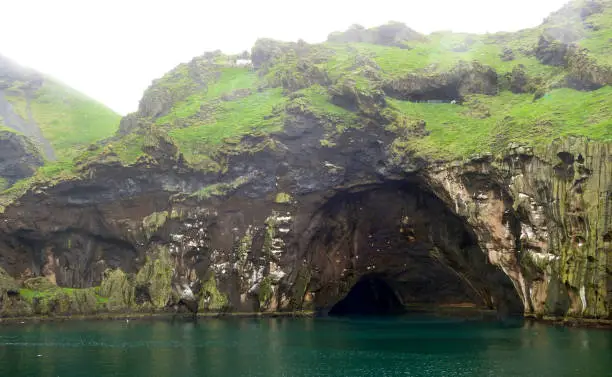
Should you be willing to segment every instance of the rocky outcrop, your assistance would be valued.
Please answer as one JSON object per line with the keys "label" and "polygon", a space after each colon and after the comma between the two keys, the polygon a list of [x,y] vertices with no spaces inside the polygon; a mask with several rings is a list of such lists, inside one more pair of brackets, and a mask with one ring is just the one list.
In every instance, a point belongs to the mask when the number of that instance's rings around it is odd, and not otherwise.
{"label": "rocky outcrop", "polygon": [[602,66],[596,63],[588,54],[587,50],[577,48],[573,48],[567,55],[567,64],[569,72],[566,78],[566,85],[571,88],[579,90],[596,90],[606,85],[612,85],[612,68],[606,66]]}
{"label": "rocky outcrop", "polygon": [[205,89],[209,83],[218,78],[219,72],[215,68],[214,60],[220,53],[213,52],[204,54],[191,60],[190,62],[181,64],[166,74],[161,78],[154,81],[145,91],[139,105],[138,111],[122,119],[120,126],[119,133],[124,135],[134,130],[140,126],[148,124],[153,118],[165,115],[171,109],[172,105],[186,98],[190,95]]}
{"label": "rocky outcrop", "polygon": [[37,148],[29,138],[0,127],[0,191],[4,190],[12,185],[18,180],[32,176],[38,167],[42,166],[44,162],[42,157]]}
{"label": "rocky outcrop", "polygon": [[400,99],[414,101],[427,101],[434,100],[443,101],[462,100],[467,94],[480,94],[495,95],[498,91],[498,77],[496,72],[491,68],[476,62],[472,63],[461,62],[448,72],[441,73],[419,74],[410,74],[400,79],[391,80],[386,83],[384,89],[388,96]]}
{"label": "rocky outcrop", "polygon": [[337,32],[333,33],[328,36],[328,42],[339,43],[367,43],[404,48],[408,48],[405,42],[417,41],[421,41],[425,39],[423,35],[413,30],[402,23],[398,22],[392,22],[375,28],[367,29],[360,25],[354,25],[344,32]]}
{"label": "rocky outcrop", "polygon": [[532,78],[530,78],[526,72],[525,67],[521,65],[514,67],[511,73],[505,75],[505,79],[511,92],[516,93],[528,93],[536,91],[538,87],[538,82]]}
{"label": "rocky outcrop", "polygon": [[540,154],[519,146],[513,146],[502,160],[494,163],[484,161],[442,170],[440,174],[432,175],[434,185],[446,186],[440,196],[447,196],[476,232],[484,249],[489,250],[489,261],[499,265],[512,280],[523,301],[526,312],[538,315],[563,315],[605,318],[610,317],[610,266],[607,258],[611,245],[609,241],[611,197],[611,145],[592,143],[579,139],[570,138],[553,144]]}

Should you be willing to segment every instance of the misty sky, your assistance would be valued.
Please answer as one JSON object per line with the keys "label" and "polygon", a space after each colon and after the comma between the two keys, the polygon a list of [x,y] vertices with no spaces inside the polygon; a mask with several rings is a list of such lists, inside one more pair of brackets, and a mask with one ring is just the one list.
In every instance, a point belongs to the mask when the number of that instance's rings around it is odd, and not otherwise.
{"label": "misty sky", "polygon": [[538,25],[549,13],[561,7],[568,0],[517,0],[509,1],[487,0],[318,0],[298,1],[276,0],[199,0],[0,0],[2,18],[0,22],[0,53],[26,65],[53,76],[111,107],[122,114],[136,110],[140,97],[150,82],[178,64],[206,51],[218,49],[231,53],[249,49],[259,36],[285,40],[303,39],[309,42],[321,42],[331,31],[344,30],[355,22],[370,28],[391,20],[401,21],[419,32],[427,33],[438,30],[477,32],[513,31]]}

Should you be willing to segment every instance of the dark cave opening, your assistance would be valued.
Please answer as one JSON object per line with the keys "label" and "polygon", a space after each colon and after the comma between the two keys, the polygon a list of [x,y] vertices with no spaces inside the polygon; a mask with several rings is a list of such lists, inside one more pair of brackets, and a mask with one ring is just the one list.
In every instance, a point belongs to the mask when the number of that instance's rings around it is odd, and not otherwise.
{"label": "dark cave opening", "polygon": [[[304,234],[309,238],[307,258],[311,260],[313,274],[310,287],[315,294],[312,302],[317,312],[333,316],[387,315],[422,312],[434,312],[475,314],[494,311],[501,317],[520,315],[524,312],[523,302],[509,277],[499,267],[489,263],[486,253],[481,249],[473,229],[461,218],[453,213],[442,200],[418,182],[391,182],[340,193],[329,199],[313,219],[311,231]],[[339,289],[347,284],[353,286],[349,290]]]}
{"label": "dark cave opening", "polygon": [[381,278],[374,276],[365,276],[354,285],[346,297],[333,306],[329,313],[330,316],[373,315],[392,315],[401,314],[404,310],[402,304],[391,287]]}

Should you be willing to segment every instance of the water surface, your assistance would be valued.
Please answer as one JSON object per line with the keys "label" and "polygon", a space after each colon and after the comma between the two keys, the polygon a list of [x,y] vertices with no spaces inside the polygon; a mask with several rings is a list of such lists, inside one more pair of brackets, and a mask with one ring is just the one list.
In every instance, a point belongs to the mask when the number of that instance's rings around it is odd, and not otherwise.
{"label": "water surface", "polygon": [[0,376],[91,377],[99,376],[134,377],[168,376],[172,377],[191,376],[263,377],[364,376],[438,376],[442,377],[475,376],[507,377],[511,376],[556,377],[570,376],[593,377],[612,376],[612,332],[603,330],[573,329],[521,322],[503,323],[409,317],[389,319],[315,319],[310,318],[224,319],[201,319],[196,322],[176,321],[81,321],[54,323],[0,325]]}

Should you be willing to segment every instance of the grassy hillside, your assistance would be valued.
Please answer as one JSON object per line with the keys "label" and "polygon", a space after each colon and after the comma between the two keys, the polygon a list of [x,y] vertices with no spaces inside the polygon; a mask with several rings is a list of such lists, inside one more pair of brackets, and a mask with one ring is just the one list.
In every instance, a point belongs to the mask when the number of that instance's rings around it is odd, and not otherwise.
{"label": "grassy hillside", "polygon": [[64,85],[49,79],[44,79],[41,85],[36,90],[32,90],[22,82],[17,81],[6,91],[7,97],[20,117],[27,121],[31,117],[41,130],[44,137],[51,144],[58,160],[63,161],[71,159],[80,154],[89,144],[111,136],[118,130],[120,116],[105,106]]}
{"label": "grassy hillside", "polygon": [[0,143],[4,142],[4,147],[0,149],[0,191],[4,190],[0,198],[0,213],[4,204],[19,196],[35,181],[46,180],[50,177],[57,181],[69,176],[74,176],[74,159],[85,152],[91,144],[115,135],[119,125],[120,116],[105,106],[71,88],[28,68],[23,67],[7,58],[0,56],[0,98],[3,114],[0,114]]}

